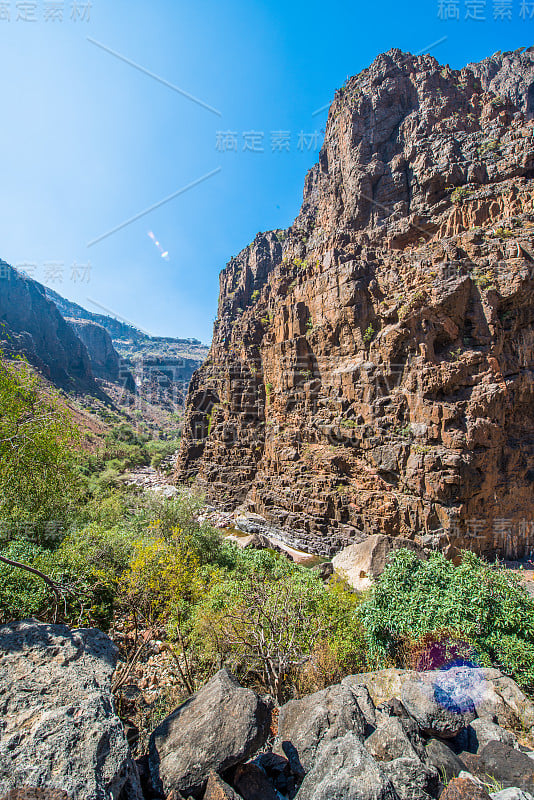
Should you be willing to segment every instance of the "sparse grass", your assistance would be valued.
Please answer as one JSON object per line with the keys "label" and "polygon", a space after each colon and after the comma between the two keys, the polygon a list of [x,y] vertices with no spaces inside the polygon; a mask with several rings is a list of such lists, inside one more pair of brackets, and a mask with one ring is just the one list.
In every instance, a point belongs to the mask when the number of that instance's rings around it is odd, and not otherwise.
{"label": "sparse grass", "polygon": [[372,323],[370,323],[363,335],[363,340],[365,344],[370,344],[373,339],[374,339],[375,335],[375,331],[373,326]]}
{"label": "sparse grass", "polygon": [[478,156],[491,155],[496,155],[500,154],[500,146],[498,140],[489,140],[482,143],[478,148]]}
{"label": "sparse grass", "polygon": [[452,203],[460,205],[464,202],[463,201],[473,193],[472,190],[464,186],[462,187],[456,187],[451,193],[450,199]]}

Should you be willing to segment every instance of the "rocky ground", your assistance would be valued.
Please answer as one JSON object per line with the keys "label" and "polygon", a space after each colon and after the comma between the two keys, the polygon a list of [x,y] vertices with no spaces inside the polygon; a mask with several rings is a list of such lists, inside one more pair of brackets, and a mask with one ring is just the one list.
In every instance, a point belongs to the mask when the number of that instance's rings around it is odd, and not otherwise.
{"label": "rocky ground", "polygon": [[274,709],[271,700],[243,687],[224,669],[162,720],[153,724],[147,755],[135,762],[127,742],[132,731],[122,725],[115,711],[111,680],[118,653],[110,639],[100,632],[27,621],[0,627],[0,695],[3,710],[0,722],[0,795],[3,800],[172,800],[191,797],[197,800],[403,800],[490,800],[532,800],[534,789],[534,706],[512,680],[496,670],[461,666],[442,671],[418,672],[392,669],[349,676],[339,684]]}

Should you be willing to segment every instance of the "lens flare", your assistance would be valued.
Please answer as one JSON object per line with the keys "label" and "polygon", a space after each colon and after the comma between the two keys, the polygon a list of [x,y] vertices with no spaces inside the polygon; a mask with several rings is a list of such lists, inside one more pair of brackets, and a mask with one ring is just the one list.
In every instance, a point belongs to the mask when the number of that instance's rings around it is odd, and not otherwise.
{"label": "lens flare", "polygon": [[443,708],[454,713],[463,714],[473,711],[482,703],[487,692],[487,684],[482,666],[473,647],[467,642],[446,634],[441,637],[427,639],[418,651],[414,660],[415,669],[430,680],[434,699]]}
{"label": "lens flare", "polygon": [[149,231],[148,234],[149,238],[153,241],[155,246],[159,251],[161,256],[164,260],[169,261],[169,253],[166,249],[165,251],[157,239],[152,231]]}

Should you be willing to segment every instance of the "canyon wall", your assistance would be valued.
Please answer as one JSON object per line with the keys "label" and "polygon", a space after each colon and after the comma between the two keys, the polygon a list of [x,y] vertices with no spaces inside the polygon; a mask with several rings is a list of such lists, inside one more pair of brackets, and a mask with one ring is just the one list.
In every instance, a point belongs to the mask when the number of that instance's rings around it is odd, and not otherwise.
{"label": "canyon wall", "polygon": [[404,535],[451,554],[463,546],[488,555],[520,556],[534,549],[534,303],[534,140],[534,49],[496,56],[456,72],[428,55],[413,56],[392,49],[335,93],[319,160],[306,177],[302,209],[290,229],[261,234],[221,272],[219,308],[209,358],[192,378],[177,481],[189,480],[223,508],[258,512],[285,532],[286,540],[311,552],[328,555],[367,533]]}
{"label": "canyon wall", "polygon": [[72,328],[63,318],[54,304],[46,296],[43,286],[13,268],[4,261],[0,261],[0,351],[8,357],[22,356],[41,371],[44,376],[63,389],[98,394],[100,390],[94,380],[87,349]]}

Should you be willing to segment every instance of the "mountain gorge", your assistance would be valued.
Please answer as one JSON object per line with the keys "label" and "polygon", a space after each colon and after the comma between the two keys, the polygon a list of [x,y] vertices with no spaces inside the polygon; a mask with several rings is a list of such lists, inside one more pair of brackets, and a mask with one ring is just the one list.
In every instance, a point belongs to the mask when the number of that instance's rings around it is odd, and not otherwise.
{"label": "mountain gorge", "polygon": [[532,498],[534,475],[533,288],[534,250],[534,139],[534,48],[528,48],[454,70],[428,55],[412,56],[393,49],[339,89],[332,104],[318,164],[306,176],[302,209],[291,228],[261,234],[221,272],[219,306],[209,358],[192,379],[177,480],[190,479],[224,510],[239,508],[263,515],[288,543],[325,556],[371,533],[399,534],[453,555],[462,546],[488,555],[523,556],[534,548]]}

